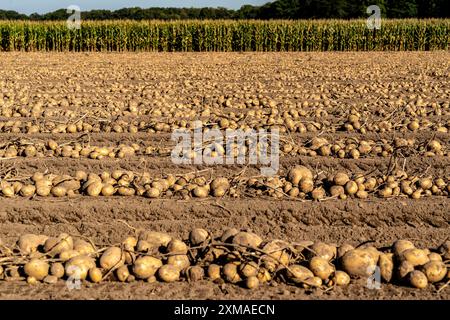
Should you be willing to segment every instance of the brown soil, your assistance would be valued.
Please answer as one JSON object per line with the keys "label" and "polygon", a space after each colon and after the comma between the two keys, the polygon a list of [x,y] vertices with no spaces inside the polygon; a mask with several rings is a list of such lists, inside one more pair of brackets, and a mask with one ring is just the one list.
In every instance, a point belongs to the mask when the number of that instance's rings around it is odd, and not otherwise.
{"label": "brown soil", "polygon": [[[450,197],[434,197],[412,200],[408,198],[360,200],[330,200],[322,202],[302,202],[264,198],[250,198],[189,201],[161,199],[153,200],[135,197],[92,198],[81,196],[68,199],[6,199],[0,196],[0,238],[11,246],[18,236],[25,233],[41,233],[54,236],[61,232],[90,237],[97,245],[114,244],[135,233],[133,228],[159,230],[185,238],[192,227],[202,227],[218,235],[226,227],[250,229],[266,239],[305,240],[318,240],[337,243],[349,242],[355,245],[371,239],[378,246],[383,247],[400,238],[412,239],[418,246],[436,247],[450,236]],[[384,84],[409,82],[417,94],[424,83],[430,80],[435,86],[448,85],[448,79],[432,75],[431,70],[448,66],[449,52],[427,53],[231,54],[33,54],[12,53],[0,55],[0,70],[7,65],[12,76],[0,71],[0,82],[13,80],[31,87],[30,92],[48,93],[58,99],[58,92],[72,87],[66,80],[78,70],[88,71],[91,65],[103,66],[106,74],[113,71],[112,76],[122,75],[122,78],[110,78],[107,84],[145,83],[172,101],[183,99],[187,101],[206,93],[179,89],[167,92],[164,88],[165,81],[181,84],[187,76],[193,82],[216,81],[219,85],[211,89],[212,94],[228,94],[243,84],[249,85],[249,91],[255,91],[256,82],[268,96],[279,97],[278,81],[284,77],[288,83],[300,81],[313,93],[322,82],[327,86],[333,85],[328,80],[340,69],[348,78],[334,78],[336,85],[344,87],[366,81],[367,69],[374,65],[384,69],[385,75],[379,74],[374,78]],[[85,283],[81,290],[69,290],[62,281],[55,285],[29,285],[24,282],[10,282],[0,281],[0,299],[389,299],[450,299],[450,286],[438,294],[434,285],[424,290],[416,290],[401,286],[384,284],[380,290],[369,290],[363,281],[356,281],[349,286],[328,291],[310,290],[280,284],[267,286],[251,291],[229,284],[221,285],[206,281],[194,283],[156,284],[137,282],[129,284],[107,283],[96,285]],[[112,159],[106,160],[47,158],[22,158],[0,161],[1,166],[14,166],[22,176],[47,169],[54,173],[73,173],[80,169],[98,172],[120,168],[137,171],[148,171],[155,175],[183,172],[208,168],[204,166],[176,166],[167,158],[140,156],[127,159]],[[282,172],[296,164],[302,164],[325,171],[343,169],[354,172],[366,172],[378,167],[381,172],[388,169],[390,158],[350,159],[339,159],[328,157],[295,157],[285,156],[280,161]],[[91,135],[91,141],[109,145],[121,143],[171,143],[169,134],[111,134],[99,133]],[[450,157],[427,158],[415,156],[406,159],[406,170],[411,172],[428,170],[428,174],[450,176]],[[96,99],[107,91],[93,91],[100,83],[93,74],[92,83],[81,82],[85,97],[95,94]],[[0,134],[0,143],[12,138],[23,137],[41,139],[53,138],[51,134]],[[411,135],[423,140],[437,136],[448,143],[450,136],[444,133],[425,132],[424,134],[395,134],[403,136]],[[216,174],[229,175],[241,171],[243,166],[213,167]],[[54,137],[56,141],[68,141],[80,135],[59,134]],[[241,78],[222,78],[217,69],[229,70],[231,75],[239,74]],[[449,100],[448,86],[446,96],[431,94],[430,100]],[[270,71],[257,80],[257,72],[263,66]],[[334,99],[341,102],[353,98],[348,93]],[[377,96],[373,92],[364,98],[368,104]],[[180,80],[167,71],[172,69],[180,73]],[[309,133],[295,137],[305,140],[314,135]],[[259,169],[249,167],[248,174],[257,174]],[[345,137],[358,135],[344,132],[335,134]],[[385,133],[374,137],[392,137],[396,135]],[[61,73],[49,72],[54,67]],[[86,104],[81,107],[86,110],[90,107]],[[65,62],[70,66],[64,71]],[[422,67],[426,74],[419,73]]]}

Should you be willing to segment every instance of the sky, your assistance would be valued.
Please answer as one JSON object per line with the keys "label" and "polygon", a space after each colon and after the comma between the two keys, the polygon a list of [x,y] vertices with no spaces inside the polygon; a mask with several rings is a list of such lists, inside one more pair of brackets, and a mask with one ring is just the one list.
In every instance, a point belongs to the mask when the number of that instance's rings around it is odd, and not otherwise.
{"label": "sky", "polygon": [[13,10],[21,13],[30,14],[35,12],[40,13],[45,13],[57,10],[57,9],[66,8],[71,5],[76,5],[80,7],[82,11],[87,11],[93,9],[106,9],[113,10],[128,7],[140,7],[144,8],[153,7],[224,7],[234,9],[239,9],[243,4],[260,5],[270,1],[268,0],[194,0],[110,0],[0,0],[0,9],[5,10]]}

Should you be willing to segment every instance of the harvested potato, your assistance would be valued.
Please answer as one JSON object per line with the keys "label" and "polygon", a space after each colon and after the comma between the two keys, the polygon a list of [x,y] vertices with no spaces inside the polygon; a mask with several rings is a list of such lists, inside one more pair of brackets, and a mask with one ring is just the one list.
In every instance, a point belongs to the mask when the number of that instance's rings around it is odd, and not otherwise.
{"label": "harvested potato", "polygon": [[346,272],[352,277],[367,277],[373,274],[376,268],[376,262],[373,257],[370,253],[363,249],[356,249],[348,251],[341,259],[341,263],[344,270]]}
{"label": "harvested potato", "polygon": [[186,255],[188,251],[188,247],[187,246],[184,242],[177,239],[173,239],[168,243],[167,248],[167,252],[173,254],[177,254]]}
{"label": "harvested potato", "polygon": [[393,245],[392,250],[395,255],[399,257],[402,252],[407,250],[415,248],[414,244],[411,241],[407,240],[397,240]]}
{"label": "harvested potato", "polygon": [[185,255],[181,255],[177,254],[178,255],[173,255],[169,256],[166,263],[172,265],[176,267],[181,271],[190,266],[190,262],[188,256],[184,254]]}
{"label": "harvested potato", "polygon": [[124,253],[122,249],[118,247],[111,247],[106,250],[103,253],[100,258],[99,263],[102,268],[106,270],[112,269],[113,268],[117,268],[123,265],[125,261],[125,257]]}
{"label": "harvested potato", "polygon": [[198,228],[194,228],[189,234],[189,240],[192,246],[198,246],[204,244],[209,237],[209,232],[204,229]]}
{"label": "harvested potato", "polygon": [[343,255],[347,252],[351,250],[356,249],[351,245],[346,243],[344,244],[343,244],[337,248],[337,257],[338,259],[342,258]]}
{"label": "harvested potato", "polygon": [[253,261],[249,261],[251,262],[245,262],[239,265],[239,267],[238,267],[240,275],[246,278],[253,276],[255,276],[258,274],[259,268],[257,263]]}
{"label": "harvested potato", "polygon": [[229,263],[225,264],[222,271],[224,276],[225,280],[231,283],[237,283],[241,281],[242,280],[238,272],[238,266],[234,263]]}
{"label": "harvested potato", "polygon": [[307,168],[304,166],[296,166],[289,171],[287,175],[287,180],[293,184],[293,185],[298,186],[301,180],[305,179],[309,180],[313,180],[313,176],[312,171]]}
{"label": "harvested potato", "polygon": [[311,259],[309,263],[309,268],[313,273],[316,276],[323,280],[327,280],[334,273],[335,269],[333,265],[331,265],[327,259],[317,256]]}
{"label": "harvested potato", "polygon": [[199,266],[193,266],[186,269],[186,277],[189,282],[192,282],[202,280],[204,277],[204,273],[205,275],[203,268]]}
{"label": "harvested potato", "polygon": [[338,270],[335,273],[332,280],[333,282],[334,283],[339,286],[344,286],[349,284],[350,282],[350,277],[346,272]]}
{"label": "harvested potato", "polygon": [[393,254],[391,253],[387,253],[385,254],[380,254],[379,256],[378,265],[380,269],[380,273],[381,277],[385,282],[389,283],[392,279],[393,274],[394,270],[394,265]]}
{"label": "harvested potato", "polygon": [[75,241],[74,239],[73,250],[74,250],[78,252],[80,254],[84,254],[86,255],[95,253],[95,250],[91,243],[82,239],[76,239]]}
{"label": "harvested potato", "polygon": [[41,281],[48,275],[50,267],[48,263],[42,260],[38,259],[31,259],[29,262],[24,265],[24,271],[26,275],[30,277],[34,277],[36,280]]}
{"label": "harvested potato", "polygon": [[84,255],[80,255],[70,259],[70,260],[65,263],[65,273],[67,277],[71,277],[75,279],[85,280],[87,276],[90,269],[96,267],[94,259],[88,256]]}
{"label": "harvested potato", "polygon": [[408,249],[404,251],[400,254],[400,258],[402,261],[405,260],[411,263],[414,267],[423,265],[429,262],[428,253],[427,251],[420,249],[415,248],[411,249]]}
{"label": "harvested potato", "polygon": [[409,261],[405,260],[400,263],[400,264],[397,271],[398,277],[400,279],[404,279],[410,272],[414,271],[414,267]]}
{"label": "harvested potato", "polygon": [[232,243],[238,245],[245,247],[256,248],[258,248],[262,242],[262,239],[257,235],[251,232],[245,232],[241,231],[236,234],[233,238]]}
{"label": "harvested potato", "polygon": [[442,256],[444,260],[450,260],[450,241],[447,241],[441,245],[438,249],[439,252]]}
{"label": "harvested potato", "polygon": [[207,272],[207,276],[214,281],[221,278],[221,266],[220,266],[216,264],[210,264],[208,267]]}
{"label": "harvested potato", "polygon": [[321,286],[323,282],[322,281],[319,277],[315,277],[316,276],[306,279],[302,282],[303,286],[303,287],[308,288],[310,287],[317,288]]}
{"label": "harvested potato", "polygon": [[37,251],[39,246],[43,246],[47,240],[49,238],[48,237],[40,235],[30,234],[25,234],[21,236],[20,236],[18,241],[17,243],[20,250],[23,254],[29,254]]}
{"label": "harvested potato", "polygon": [[161,266],[158,270],[157,273],[158,278],[164,282],[168,282],[166,283],[178,281],[180,277],[180,269],[172,265],[169,264]]}
{"label": "harvested potato", "polygon": [[95,267],[88,270],[90,271],[88,272],[90,281],[94,283],[99,283],[102,281],[103,277],[103,275],[101,269]]}
{"label": "harvested potato", "polygon": [[139,234],[138,240],[144,240],[151,244],[156,244],[154,245],[160,246],[167,247],[168,243],[172,240],[172,238],[169,234],[161,232],[149,231],[144,231]]}
{"label": "harvested potato", "polygon": [[239,233],[239,230],[238,230],[234,228],[227,228],[222,234],[221,238],[221,242],[225,242],[224,243],[228,242],[233,239],[234,236]]}
{"label": "harvested potato", "polygon": [[432,283],[438,282],[443,280],[445,277],[447,273],[447,268],[445,264],[443,262],[439,261],[431,261],[422,266],[422,271],[426,276],[429,282]]}
{"label": "harvested potato", "polygon": [[128,266],[124,265],[121,265],[116,271],[116,275],[117,279],[121,282],[125,282],[129,276],[130,274],[129,269],[128,271]]}
{"label": "harvested potato", "polygon": [[409,281],[411,285],[412,286],[419,289],[423,289],[427,287],[428,283],[428,281],[426,275],[422,272],[417,270],[415,270],[409,273]]}
{"label": "harvested potato", "polygon": [[290,265],[286,270],[286,274],[288,279],[296,283],[301,283],[306,279],[314,277],[314,275],[312,271],[305,267],[300,265]]}
{"label": "harvested potato", "polygon": [[315,242],[310,248],[309,255],[312,259],[313,256],[317,256],[325,259],[328,261],[330,261],[337,256],[337,250],[336,246],[330,245],[323,242]]}
{"label": "harvested potato", "polygon": [[133,266],[133,272],[136,277],[140,279],[146,279],[152,276],[154,276],[158,269],[162,266],[162,262],[160,259],[149,256],[144,256],[137,258]]}
{"label": "harvested potato", "polygon": [[63,252],[64,251],[72,250],[73,248],[73,238],[69,235],[65,233],[62,233],[56,237],[48,238],[45,242],[44,246],[44,250],[47,254],[51,256],[55,256]]}
{"label": "harvested potato", "polygon": [[246,288],[250,289],[254,289],[258,288],[260,282],[258,278],[255,276],[250,276],[245,280],[245,284]]}
{"label": "harvested potato", "polygon": [[50,274],[58,278],[62,278],[64,276],[65,272],[65,270],[63,264],[59,262],[53,262],[50,268]]}

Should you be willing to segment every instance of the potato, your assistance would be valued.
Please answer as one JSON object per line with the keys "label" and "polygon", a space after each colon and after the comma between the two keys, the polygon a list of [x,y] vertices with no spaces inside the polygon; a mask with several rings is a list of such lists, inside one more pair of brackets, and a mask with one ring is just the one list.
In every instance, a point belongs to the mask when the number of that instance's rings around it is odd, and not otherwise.
{"label": "potato", "polygon": [[148,188],[150,189],[146,190],[146,194],[145,192],[146,197],[151,198],[158,198],[161,194],[161,193],[160,189],[156,188]]}
{"label": "potato", "polygon": [[22,254],[29,254],[37,251],[37,250],[39,246],[43,246],[48,238],[48,237],[40,235],[30,234],[25,234],[21,236],[20,236],[18,241],[17,243],[20,250]]}
{"label": "potato", "polygon": [[62,233],[56,237],[48,238],[45,242],[44,246],[44,250],[47,254],[51,256],[55,256],[59,254],[64,251],[72,250],[73,248],[73,238],[69,235],[65,233]]}
{"label": "potato", "polygon": [[290,265],[286,270],[286,274],[288,279],[296,283],[300,283],[309,278],[315,277],[312,271],[305,267],[300,265]]}
{"label": "potato", "polygon": [[221,268],[219,265],[215,264],[210,264],[208,267],[207,272],[207,276],[214,281],[221,278]]}
{"label": "potato", "polygon": [[27,277],[27,280],[26,280],[29,285],[35,285],[39,282],[36,278],[32,277]]}
{"label": "potato", "polygon": [[95,253],[95,250],[91,243],[82,239],[75,239],[74,242],[73,246],[73,250],[77,251],[80,254],[84,254],[86,255]]}
{"label": "potato", "polygon": [[251,232],[246,232],[242,231],[235,234],[231,243],[245,247],[258,248],[261,243],[262,243],[262,239],[257,235]]}
{"label": "potato", "polygon": [[333,181],[335,185],[340,186],[345,186],[350,180],[349,176],[346,173],[342,172],[337,172],[333,178]]}
{"label": "potato", "polygon": [[397,270],[398,278],[400,279],[404,279],[410,272],[414,271],[414,267],[409,261],[405,260],[401,262]]}
{"label": "potato", "polygon": [[206,241],[209,237],[209,232],[204,229],[198,228],[196,228],[192,230],[189,235],[189,240],[192,246],[199,246],[205,243]]}
{"label": "potato", "polygon": [[188,247],[187,246],[184,242],[177,239],[173,239],[168,243],[167,248],[167,252],[170,253],[175,254],[186,255],[188,251]]}
{"label": "potato", "polygon": [[426,276],[429,282],[432,283],[438,282],[443,280],[445,277],[447,273],[447,268],[443,262],[437,261],[431,261],[422,266],[422,271]]}
{"label": "potato", "polygon": [[111,196],[115,194],[116,190],[114,186],[108,183],[104,183],[101,190],[101,195],[104,196]]}
{"label": "potato", "polygon": [[337,270],[339,271],[336,271],[332,279],[333,283],[334,283],[339,286],[344,286],[349,284],[350,282],[350,277],[346,272]]}
{"label": "potato", "polygon": [[441,245],[438,249],[439,252],[442,256],[444,260],[450,260],[450,241],[447,241]]}
{"label": "potato", "polygon": [[129,267],[125,265],[121,265],[116,271],[116,275],[117,279],[121,282],[125,282],[130,274],[128,268]]}
{"label": "potato", "polygon": [[169,234],[160,232],[148,231],[144,231],[139,234],[138,240],[144,240],[151,244],[156,244],[154,245],[160,246],[167,247],[168,243],[172,240],[172,238]]}
{"label": "potato", "polygon": [[316,288],[321,286],[322,284],[322,280],[318,277],[311,277],[306,279],[302,282],[303,286],[303,287],[307,288],[311,287]]}
{"label": "potato", "polygon": [[215,178],[211,183],[211,188],[213,192],[218,189],[225,190],[225,191],[229,188],[230,184],[227,178],[223,177],[217,177],[219,178]]}
{"label": "potato", "polygon": [[89,196],[93,196],[94,197],[99,196],[103,188],[103,183],[100,181],[91,181],[90,184],[88,180],[88,182],[89,184],[86,190],[86,192]]}
{"label": "potato", "polygon": [[234,228],[227,228],[223,233],[221,237],[221,242],[225,243],[228,242],[233,239],[234,236],[239,233],[239,230],[238,230]]}
{"label": "potato", "polygon": [[328,260],[321,257],[316,256],[311,259],[309,263],[309,268],[313,273],[316,276],[322,279],[322,280],[326,280],[334,273],[335,269],[328,261]]}
{"label": "potato", "polygon": [[245,286],[249,289],[255,289],[260,286],[259,285],[260,281],[259,280],[256,276],[249,276],[245,281]]}
{"label": "potato", "polygon": [[58,278],[54,276],[50,275],[46,276],[43,280],[44,283],[49,284],[56,284],[58,282]]}
{"label": "potato", "polygon": [[64,262],[70,260],[70,259],[79,255],[81,254],[78,251],[74,250],[67,250],[62,252],[59,255],[59,259],[63,261]]}
{"label": "potato", "polygon": [[128,237],[122,242],[126,251],[134,251],[135,246],[136,247],[138,240],[134,237]]}
{"label": "potato", "polygon": [[144,256],[137,258],[135,262],[134,263],[133,268],[132,270],[135,276],[140,279],[147,279],[152,276],[154,276],[158,269],[163,265],[161,260],[160,259],[149,256]]}
{"label": "potato", "polygon": [[109,270],[113,268],[117,268],[123,265],[125,261],[125,257],[124,253],[122,249],[118,247],[111,247],[106,250],[103,253],[100,258],[99,263],[102,268],[106,270]]}
{"label": "potato", "polygon": [[70,259],[70,260],[65,263],[65,272],[67,277],[71,277],[75,279],[85,280],[87,276],[90,269],[96,267],[94,259],[89,257],[85,255],[81,255]]}
{"label": "potato", "polygon": [[205,273],[202,267],[198,266],[193,266],[186,269],[186,277],[189,282],[198,281],[203,279]]}
{"label": "potato", "polygon": [[409,281],[410,285],[414,287],[419,289],[423,289],[427,287],[428,283],[427,277],[426,276],[423,272],[416,270],[415,270],[409,273]]}
{"label": "potato", "polygon": [[65,272],[65,270],[63,264],[59,262],[53,262],[50,268],[50,274],[58,278],[62,278],[64,276]]}
{"label": "potato", "polygon": [[35,194],[36,188],[34,185],[23,185],[21,189],[20,190],[20,195],[24,197],[31,197]]}
{"label": "potato", "polygon": [[177,267],[180,271],[190,266],[190,262],[188,256],[184,254],[185,255],[180,255],[176,254],[178,255],[173,255],[168,257],[167,262],[167,264],[173,265],[173,266]]}
{"label": "potato", "polygon": [[253,261],[249,261],[251,262],[245,262],[239,265],[238,269],[241,276],[245,278],[246,278],[257,275],[259,270],[258,264]]}
{"label": "potato", "polygon": [[415,248],[414,244],[411,241],[407,240],[397,240],[393,245],[392,250],[394,254],[398,257],[399,257],[402,252],[407,250]]}
{"label": "potato", "polygon": [[343,244],[337,248],[337,258],[339,259],[347,252],[351,250],[356,249],[351,245],[346,243],[344,244]]}
{"label": "potato", "polygon": [[424,250],[423,250],[415,248],[413,249],[408,249],[404,251],[400,254],[400,260],[405,260],[409,262],[414,266],[420,266],[425,264],[429,262],[428,253]]}
{"label": "potato", "polygon": [[65,187],[58,186],[54,186],[56,187],[51,188],[50,193],[55,197],[63,197],[67,195],[67,189],[63,188]]}
{"label": "potato", "polygon": [[317,256],[325,259],[328,261],[330,261],[337,256],[337,249],[335,246],[331,245],[321,242],[316,242],[310,247],[311,251],[309,251],[309,257]]}
{"label": "potato", "polygon": [[392,279],[394,268],[393,254],[391,253],[383,253],[379,255],[378,265],[380,269],[381,278],[386,282],[389,283]]}
{"label": "potato", "polygon": [[344,271],[348,273],[352,277],[368,277],[373,274],[376,268],[376,262],[373,257],[370,253],[363,249],[356,249],[348,251],[341,259],[341,263]]}
{"label": "potato", "polygon": [[94,283],[99,283],[102,281],[103,277],[103,275],[101,269],[100,269],[96,267],[89,269],[89,273],[88,271],[90,281]]}
{"label": "potato", "polygon": [[222,271],[224,276],[225,280],[231,283],[237,283],[241,281],[242,280],[238,272],[237,265],[234,263],[229,263],[225,264]]}
{"label": "potato", "polygon": [[277,240],[273,240],[263,245],[262,249],[266,254],[261,257],[261,262],[262,260],[264,266],[270,271],[274,272],[278,268],[280,264],[283,266],[288,266],[290,257],[288,253],[282,248],[287,246],[283,241]]}
{"label": "potato", "polygon": [[258,271],[257,277],[260,282],[260,283],[264,283],[269,282],[272,278],[272,277],[269,271],[266,269],[262,267],[260,268],[259,269],[259,273]]}
{"label": "potato", "polygon": [[428,254],[428,257],[430,261],[436,261],[441,262],[443,261],[441,256],[437,253],[433,253],[435,252]]}
{"label": "potato", "polygon": [[42,260],[38,259],[31,259],[29,262],[24,265],[24,271],[26,275],[30,277],[34,277],[36,280],[41,281],[48,275],[50,267],[48,263]]}
{"label": "potato", "polygon": [[305,179],[309,180],[313,180],[313,176],[312,171],[307,168],[304,166],[296,166],[289,171],[287,175],[287,180],[293,184],[294,186],[298,186],[301,180]]}
{"label": "potato", "polygon": [[169,264],[161,266],[158,270],[157,273],[158,278],[164,282],[168,283],[178,281],[180,277],[180,269],[172,265]]}

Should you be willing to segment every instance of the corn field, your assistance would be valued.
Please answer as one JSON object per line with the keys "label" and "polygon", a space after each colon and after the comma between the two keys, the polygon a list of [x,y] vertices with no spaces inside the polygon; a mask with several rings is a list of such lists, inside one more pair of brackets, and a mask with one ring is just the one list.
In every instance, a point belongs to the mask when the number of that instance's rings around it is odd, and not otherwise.
{"label": "corn field", "polygon": [[355,20],[345,21],[341,20],[289,21],[284,20],[262,21],[249,20],[245,21],[139,21],[84,21],[80,29],[70,30],[64,21],[50,22],[0,21],[0,51],[161,51],[165,52],[210,51],[230,52],[235,51],[367,51],[371,50],[384,51],[448,50],[450,42],[450,20],[384,20],[380,30],[371,30],[367,28],[365,20]]}

